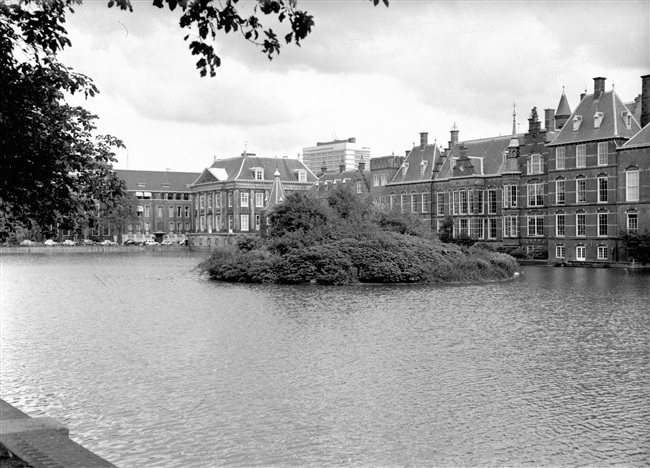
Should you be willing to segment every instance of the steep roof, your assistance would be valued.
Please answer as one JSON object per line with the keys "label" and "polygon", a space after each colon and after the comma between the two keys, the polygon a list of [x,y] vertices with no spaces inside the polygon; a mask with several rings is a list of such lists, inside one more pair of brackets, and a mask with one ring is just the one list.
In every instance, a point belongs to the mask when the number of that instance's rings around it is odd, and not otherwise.
{"label": "steep roof", "polygon": [[180,192],[185,192],[189,191],[189,185],[196,180],[200,173],[190,172],[158,171],[134,170],[118,169],[114,171],[118,177],[125,181],[128,190],[155,191]]}
{"label": "steep roof", "polygon": [[635,135],[618,149],[621,150],[629,149],[646,147],[650,147],[650,124],[648,124]]}
{"label": "steep roof", "polygon": [[[596,99],[594,94],[586,95],[571,115],[569,119],[553,141],[549,145],[551,146],[617,138],[629,139],[639,132],[640,128],[636,120],[632,117],[632,125],[628,129],[623,112],[630,112],[623,102],[614,91],[602,92],[599,99]],[[595,126],[596,115],[600,115],[600,124]],[[574,132],[574,122],[579,122],[581,118],[581,122]]]}
{"label": "steep roof", "polygon": [[[503,163],[504,157],[504,152],[508,152],[509,145],[513,136],[500,136],[496,137],[460,142],[451,148],[436,179],[446,179],[453,176],[453,169],[457,161],[460,157],[461,146],[464,145],[467,149],[467,156],[471,161],[474,171],[474,175],[497,175],[508,171],[507,163]],[[524,135],[517,135],[516,137],[519,141]]]}
{"label": "steep roof", "polygon": [[227,181],[248,181],[255,180],[255,170],[260,168],[263,172],[263,180],[269,181],[274,179],[274,174],[276,170],[279,172],[281,180],[285,182],[294,181],[298,181],[297,172],[303,170],[306,174],[306,183],[313,183],[318,179],[299,159],[283,158],[261,157],[246,153],[236,157],[217,160],[209,167],[204,170],[200,177],[196,178],[194,184],[210,183],[216,181],[226,182]]}
{"label": "steep roof", "polygon": [[393,176],[391,183],[408,183],[432,180],[433,176],[433,171],[435,164],[441,157],[438,147],[435,145],[416,146],[410,151],[404,160],[401,168]]}
{"label": "steep roof", "polygon": [[267,203],[264,210],[268,212],[272,211],[275,207],[284,201],[285,197],[285,192],[280,177],[280,173],[277,169],[274,174],[274,179],[271,191],[268,198]]}
{"label": "steep roof", "polygon": [[556,110],[555,115],[557,117],[569,117],[571,114],[571,110],[567,99],[563,89],[563,91],[561,97]]}

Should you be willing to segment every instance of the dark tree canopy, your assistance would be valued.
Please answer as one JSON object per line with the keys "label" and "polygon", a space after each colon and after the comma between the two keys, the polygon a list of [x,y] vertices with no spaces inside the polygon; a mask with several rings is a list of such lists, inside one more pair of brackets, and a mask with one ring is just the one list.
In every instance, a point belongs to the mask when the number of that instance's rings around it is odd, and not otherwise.
{"label": "dark tree canopy", "polygon": [[[311,32],[315,25],[313,16],[306,11],[297,8],[298,0],[254,0],[252,10],[248,13],[246,7],[242,8],[240,4],[252,3],[233,0],[153,0],[153,5],[163,9],[166,4],[172,12],[177,8],[181,9],[180,27],[194,30],[198,35],[198,39],[191,40],[189,45],[192,55],[201,56],[196,64],[202,76],[216,76],[216,70],[222,63],[211,44],[205,42],[209,39],[214,41],[219,33],[239,33],[246,40],[260,47],[262,52],[270,59],[279,54],[283,44],[295,43],[298,47]],[[115,5],[124,10],[134,11],[130,0],[108,0],[109,8]],[[286,25],[285,32],[279,33],[263,24],[267,19]],[[390,0],[371,0],[376,7],[380,2],[388,6]],[[188,34],[184,37],[186,41],[192,36]]]}
{"label": "dark tree canopy", "polygon": [[75,3],[70,0],[52,2],[37,2],[37,8],[29,8],[25,5],[0,3],[0,172],[0,237],[4,238],[18,225],[29,227],[37,224],[47,236],[59,227],[74,228],[86,220],[91,226],[98,201],[109,206],[112,199],[122,193],[123,185],[112,173],[109,165],[114,159],[113,149],[122,146],[122,142],[112,136],[94,136],[96,117],[81,107],[70,106],[65,101],[65,93],[83,92],[88,97],[98,92],[89,78],[77,73],[58,62],[56,54],[70,44],[63,26],[66,11]]}

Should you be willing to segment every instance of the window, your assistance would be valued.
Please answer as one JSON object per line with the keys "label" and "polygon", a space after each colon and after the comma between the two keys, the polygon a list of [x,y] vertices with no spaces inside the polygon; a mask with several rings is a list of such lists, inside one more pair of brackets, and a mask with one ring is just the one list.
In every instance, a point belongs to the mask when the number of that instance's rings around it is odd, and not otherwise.
{"label": "window", "polygon": [[254,176],[255,180],[264,180],[264,173],[263,169],[259,168],[254,170]]}
{"label": "window", "polygon": [[259,215],[255,215],[255,230],[260,230],[261,220],[261,216]]}
{"label": "window", "polygon": [[389,196],[389,204],[390,208],[393,208],[396,204],[396,194],[392,193],[390,193]]}
{"label": "window", "polygon": [[529,207],[539,206],[543,206],[544,202],[543,189],[543,182],[534,182],[527,185],[527,199]]}
{"label": "window", "polygon": [[150,224],[149,222],[145,222],[144,224],[145,234],[148,234],[150,230]]}
{"label": "window", "polygon": [[240,199],[241,207],[248,207],[249,205],[249,193],[247,192],[241,192],[240,195]]}
{"label": "window", "polygon": [[455,215],[458,214],[459,210],[459,193],[456,191],[454,191],[452,195],[453,197],[453,209],[452,213]]}
{"label": "window", "polygon": [[207,208],[210,209],[212,208],[213,202],[213,195],[214,194],[210,193],[206,195],[207,199]]}
{"label": "window", "polygon": [[200,231],[203,232],[205,231],[205,217],[203,216],[201,216],[199,222],[200,220]]}
{"label": "window", "polygon": [[576,202],[579,203],[585,203],[586,201],[586,179],[582,178],[578,178],[580,179],[576,179]]}
{"label": "window", "polygon": [[437,210],[436,214],[439,216],[444,216],[444,193],[438,193],[437,196]]}
{"label": "window", "polygon": [[240,215],[241,229],[241,231],[249,231],[249,215],[245,214],[241,214],[243,215]]}
{"label": "window", "polygon": [[182,222],[178,222],[176,226],[178,234],[179,233],[182,231],[183,224]]}
{"label": "window", "polygon": [[381,185],[384,186],[387,184],[387,174],[381,174]]}
{"label": "window", "polygon": [[541,154],[530,154],[528,161],[528,174],[538,174],[542,173],[542,162],[543,162]]}
{"label": "window", "polygon": [[147,206],[144,206],[144,216],[148,218],[149,217],[151,216],[151,207],[149,205],[145,205]]}
{"label": "window", "polygon": [[205,208],[205,196],[206,195],[202,194],[200,196],[200,205],[199,205],[201,209]]}
{"label": "window", "polygon": [[556,181],[556,204],[560,205],[564,205],[565,203],[565,189],[566,185],[564,179],[559,179],[557,180]]}
{"label": "window", "polygon": [[401,212],[406,212],[406,210],[408,201],[407,197],[409,196],[406,193],[402,192],[400,198],[400,206]]}
{"label": "window", "polygon": [[411,212],[415,213],[420,212],[421,208],[420,204],[421,200],[421,198],[418,193],[412,192],[411,195]]}
{"label": "window", "polygon": [[638,215],[636,212],[632,212],[627,214],[627,228],[628,232],[638,232]]}
{"label": "window", "polygon": [[298,181],[301,182],[306,182],[307,180],[307,175],[305,171],[301,170],[299,171],[298,172]]}
{"label": "window", "polygon": [[599,142],[598,145],[598,157],[597,161],[598,165],[607,165],[608,161],[608,143],[606,142]]}
{"label": "window", "polygon": [[214,218],[215,219],[214,224],[215,231],[220,231],[221,229],[221,217],[218,213]]}
{"label": "window", "polygon": [[189,206],[185,206],[184,209],[184,217],[190,217],[190,208]]}
{"label": "window", "polygon": [[576,249],[576,260],[581,261],[585,261],[586,259],[586,246],[577,246]]}
{"label": "window", "polygon": [[488,214],[496,214],[497,210],[497,191],[493,189],[489,189],[491,190],[488,190]]}
{"label": "window", "polygon": [[264,205],[264,193],[262,192],[256,192],[255,195],[255,207],[263,207]]}
{"label": "window", "polygon": [[586,167],[586,144],[576,145],[576,167],[579,168]]}
{"label": "window", "polygon": [[556,245],[555,254],[556,258],[559,258],[564,259],[566,255],[566,250],[564,245]]}
{"label": "window", "polygon": [[362,192],[362,183],[361,181],[357,181],[356,184],[356,192],[357,194],[361,194]]}
{"label": "window", "polygon": [[492,218],[488,219],[488,238],[491,239],[496,239],[497,237],[497,219],[495,218]]}
{"label": "window", "polygon": [[190,231],[190,222],[185,222],[185,231]]}
{"label": "window", "polygon": [[472,221],[473,237],[480,239],[484,239],[484,220],[481,218],[473,218]]}
{"label": "window", "polygon": [[518,189],[517,185],[504,185],[503,194],[503,205],[505,208],[512,207],[514,208],[517,207]]}
{"label": "window", "polygon": [[213,217],[211,216],[207,216],[207,228],[208,232],[212,233],[212,225]]}
{"label": "window", "polygon": [[556,236],[560,237],[564,237],[565,235],[565,214],[556,214]]}
{"label": "window", "polygon": [[172,221],[173,222],[169,222],[168,227],[168,231],[170,232],[174,232],[175,227],[175,223]]}
{"label": "window", "polygon": [[598,246],[597,251],[597,259],[600,260],[607,260],[608,258],[608,247],[606,246]]}
{"label": "window", "polygon": [[558,147],[556,150],[556,169],[565,169],[565,147]]}
{"label": "window", "polygon": [[232,232],[233,228],[233,215],[228,215],[228,231],[231,232]]}
{"label": "window", "polygon": [[602,177],[598,177],[597,181],[598,185],[598,203],[606,203],[608,200],[608,180],[606,176]]}
{"label": "window", "polygon": [[514,215],[503,216],[503,237],[518,237],[518,216]]}
{"label": "window", "polygon": [[469,236],[468,218],[462,218],[458,221],[460,221],[460,227],[459,232],[460,236]]}
{"label": "window", "polygon": [[409,163],[403,163],[402,168],[402,176],[405,176],[409,166]]}
{"label": "window", "polygon": [[421,196],[422,198],[422,213],[426,213],[430,210],[428,210],[430,202],[429,196],[429,192],[422,192]]}
{"label": "window", "polygon": [[428,161],[425,161],[423,160],[420,165],[421,169],[420,175],[424,175],[426,168],[428,164]]}
{"label": "window", "polygon": [[479,189],[476,193],[476,202],[478,206],[478,213],[480,214],[484,214],[484,191]]}
{"label": "window", "polygon": [[584,213],[580,213],[576,214],[576,236],[586,236],[586,214]]}
{"label": "window", "polygon": [[577,132],[579,129],[581,125],[582,121],[582,116],[580,115],[575,115],[572,124],[573,122],[573,132]]}
{"label": "window", "polygon": [[599,129],[602,122],[604,117],[604,113],[602,112],[595,112],[594,117],[594,129]]}
{"label": "window", "polygon": [[232,207],[233,205],[233,196],[232,192],[228,192],[227,198],[228,200],[228,207]]}
{"label": "window", "polygon": [[163,216],[163,206],[158,205],[156,211],[156,215],[158,218],[162,218]]}
{"label": "window", "polygon": [[528,216],[528,236],[532,236],[537,237],[544,235],[544,225],[543,227],[544,215],[534,215],[532,216]]}
{"label": "window", "polygon": [[215,208],[220,208],[221,206],[221,192],[219,191],[215,193]]}
{"label": "window", "polygon": [[639,201],[639,169],[631,169],[626,171],[626,201]]}
{"label": "window", "polygon": [[140,223],[137,223],[135,226],[135,230],[137,235],[141,234],[142,230],[142,227]]}
{"label": "window", "polygon": [[467,192],[465,191],[460,191],[459,194],[459,214],[467,214],[468,212],[468,201]]}
{"label": "window", "polygon": [[374,174],[373,177],[373,187],[378,187],[379,185],[379,176],[376,174]]}
{"label": "window", "polygon": [[598,227],[597,225],[598,232],[598,236],[607,236],[608,226],[607,227],[608,219],[608,214],[606,213],[598,213],[597,222],[598,220]]}
{"label": "window", "polygon": [[168,216],[169,218],[173,218],[174,216],[174,212],[175,212],[174,208],[175,207],[170,205],[168,208]]}

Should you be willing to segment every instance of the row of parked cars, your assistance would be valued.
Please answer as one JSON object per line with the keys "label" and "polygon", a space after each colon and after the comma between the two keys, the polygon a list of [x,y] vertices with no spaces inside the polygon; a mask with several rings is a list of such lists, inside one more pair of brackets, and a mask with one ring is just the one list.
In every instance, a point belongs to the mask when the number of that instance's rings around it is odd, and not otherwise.
{"label": "row of parked cars", "polygon": [[[78,241],[67,239],[59,243],[59,242],[49,239],[44,241],[42,245],[49,246],[54,246],[58,245],[67,246],[75,246],[79,245],[90,246],[94,245],[109,246],[114,246],[118,244],[110,240],[105,240],[98,242],[96,242],[90,239],[85,239]],[[129,246],[151,246],[162,245],[166,246],[179,245],[186,245],[186,240],[177,241],[165,240],[160,243],[153,240],[148,240],[140,242],[129,239],[124,241],[122,245]],[[20,246],[32,246],[41,245],[41,244],[28,239],[26,239],[21,242]]]}

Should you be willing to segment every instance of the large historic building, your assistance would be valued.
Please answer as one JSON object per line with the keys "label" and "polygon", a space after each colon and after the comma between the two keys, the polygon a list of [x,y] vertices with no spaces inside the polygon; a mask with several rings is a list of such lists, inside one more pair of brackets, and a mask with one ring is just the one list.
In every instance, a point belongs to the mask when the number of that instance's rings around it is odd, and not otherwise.
{"label": "large historic building", "polygon": [[190,240],[192,248],[208,248],[230,242],[233,234],[252,234],[259,235],[262,227],[264,209],[270,201],[269,197],[277,175],[285,195],[295,191],[310,189],[318,179],[299,159],[259,157],[251,153],[244,153],[237,157],[216,160],[210,167],[206,168],[191,185],[194,223]]}

